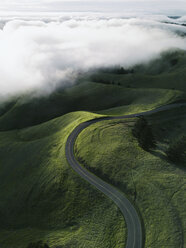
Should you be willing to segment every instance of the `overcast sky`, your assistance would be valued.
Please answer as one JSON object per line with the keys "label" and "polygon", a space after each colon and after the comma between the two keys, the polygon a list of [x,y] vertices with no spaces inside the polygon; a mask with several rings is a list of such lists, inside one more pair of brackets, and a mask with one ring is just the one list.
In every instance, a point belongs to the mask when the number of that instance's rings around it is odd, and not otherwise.
{"label": "overcast sky", "polygon": [[118,12],[143,12],[161,14],[182,15],[186,15],[186,0],[126,0],[69,0],[0,0],[0,12],[9,11],[7,12],[16,11],[32,11],[36,12],[45,11],[49,12],[58,11],[82,11]]}

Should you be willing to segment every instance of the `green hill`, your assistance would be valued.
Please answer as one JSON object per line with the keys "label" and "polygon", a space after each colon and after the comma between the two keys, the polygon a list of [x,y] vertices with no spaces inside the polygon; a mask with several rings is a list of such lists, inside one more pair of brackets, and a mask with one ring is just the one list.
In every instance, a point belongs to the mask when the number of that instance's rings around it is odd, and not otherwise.
{"label": "green hill", "polygon": [[[183,241],[186,237],[186,213],[185,209],[186,199],[186,168],[184,164],[177,165],[167,160],[166,154],[166,150],[170,144],[174,143],[180,135],[185,134],[186,130],[186,107],[180,107],[174,110],[165,111],[161,113],[151,115],[147,119],[152,126],[153,132],[158,146],[150,152],[144,151],[139,145],[137,140],[132,134],[132,130],[137,119],[132,119],[110,121],[106,121],[95,124],[82,132],[78,138],[76,144],[76,157],[80,163],[99,177],[120,189],[133,203],[138,208],[144,222],[145,236],[145,247],[157,248],[158,247],[183,247]],[[186,153],[185,158],[186,163]]]}
{"label": "green hill", "polygon": [[130,88],[151,88],[180,90],[186,93],[186,86],[185,82],[186,74],[186,51],[175,51],[171,51],[173,52],[163,53],[159,59],[154,60],[149,63],[135,66],[132,73],[123,74],[111,73],[110,70],[102,72],[98,72],[84,77],[84,80],[87,80],[87,78],[93,78],[97,82],[108,84],[112,84],[119,85]]}
{"label": "green hill", "polygon": [[[181,51],[176,51],[169,53],[163,54],[161,58],[144,65],[139,65],[128,71],[109,69],[83,75],[76,85],[63,89],[59,89],[51,95],[34,97],[24,95],[0,104],[0,248],[27,248],[28,243],[43,240],[52,248],[87,248],[121,248],[125,246],[127,232],[123,218],[117,207],[108,199],[78,176],[67,163],[65,156],[65,144],[68,136],[79,123],[103,115],[119,115],[138,112],[155,108],[169,103],[186,101],[186,53]],[[145,247],[157,248],[162,247],[183,247],[183,241],[186,237],[185,184],[185,167],[181,164],[176,164],[169,161],[166,156],[166,152],[170,145],[175,143],[185,133],[186,115],[186,107],[181,107],[149,116],[147,120],[151,126],[158,147],[149,152],[144,151],[139,145],[132,132],[136,119],[116,121],[106,121],[96,124],[85,130],[78,138],[75,150],[79,161],[94,173],[123,191],[136,206],[142,216],[146,238]]]}
{"label": "green hill", "polygon": [[[126,109],[132,111],[137,111],[140,109],[147,109],[152,108],[172,102],[186,99],[186,86],[185,82],[186,74],[186,52],[182,51],[173,51],[168,53],[162,54],[162,57],[147,64],[135,66],[132,72],[121,74],[116,70],[110,69],[83,76],[78,79],[78,84],[64,89],[59,89],[51,95],[43,96],[24,95],[0,105],[0,131],[26,127],[39,124],[70,112],[79,111],[87,111],[96,112],[101,111],[107,114],[111,111],[112,114],[122,114],[126,112]],[[119,113],[117,109],[119,106]]]}
{"label": "green hill", "polygon": [[[95,115],[83,112],[77,112],[66,115],[43,124],[25,129],[0,133],[0,179],[1,183],[0,198],[0,244],[2,248],[24,248],[29,243],[33,241],[44,240],[52,247],[59,245],[67,245],[61,247],[81,247],[83,243],[88,247],[109,247],[111,243],[114,247],[119,238],[121,245],[125,242],[124,236],[125,228],[122,216],[115,205],[75,174],[67,163],[65,157],[65,142],[72,129],[81,122],[95,117]],[[96,239],[92,238],[95,234]]]}

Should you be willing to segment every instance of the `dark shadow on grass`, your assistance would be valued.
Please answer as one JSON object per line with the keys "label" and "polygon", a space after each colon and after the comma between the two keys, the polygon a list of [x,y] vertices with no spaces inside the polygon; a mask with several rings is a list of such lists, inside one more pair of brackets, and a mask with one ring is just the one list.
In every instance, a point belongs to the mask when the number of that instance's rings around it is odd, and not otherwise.
{"label": "dark shadow on grass", "polygon": [[182,163],[174,163],[170,161],[169,160],[167,156],[160,151],[150,151],[151,154],[157,157],[158,157],[163,160],[170,164],[171,164],[176,167],[184,171],[185,173],[186,171],[186,161]]}
{"label": "dark shadow on grass", "polygon": [[155,156],[161,158],[159,159],[167,160],[167,157],[160,151],[156,151],[158,150],[154,151],[150,151],[151,154]]}

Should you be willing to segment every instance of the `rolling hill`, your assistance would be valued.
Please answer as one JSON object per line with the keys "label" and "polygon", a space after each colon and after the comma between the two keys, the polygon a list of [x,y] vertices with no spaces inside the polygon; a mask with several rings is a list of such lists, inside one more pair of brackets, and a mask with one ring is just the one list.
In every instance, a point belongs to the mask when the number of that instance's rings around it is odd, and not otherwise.
{"label": "rolling hill", "polygon": [[[172,51],[145,65],[137,65],[126,73],[120,73],[113,69],[95,71],[82,76],[75,85],[63,89],[59,89],[47,96],[35,96],[31,97],[27,95],[18,96],[0,105],[0,247],[5,248],[27,248],[28,243],[43,240],[52,248],[80,247],[121,248],[125,245],[127,232],[123,218],[119,210],[112,202],[82,179],[74,172],[68,164],[65,157],[65,145],[67,138],[71,132],[78,124],[90,119],[107,115],[121,115],[149,110],[164,105],[177,102],[186,102],[186,53],[182,51]],[[186,237],[185,184],[185,165],[169,161],[166,154],[168,147],[182,137],[185,132],[186,116],[186,107],[179,107],[175,109],[169,110],[146,117],[151,127],[157,143],[157,147],[149,152],[143,150],[139,145],[138,140],[131,134],[137,119],[100,122],[83,131],[78,138],[75,149],[77,157],[82,165],[120,190],[133,202],[142,217],[145,233],[145,247],[157,248],[162,247],[184,247],[184,241]]]}

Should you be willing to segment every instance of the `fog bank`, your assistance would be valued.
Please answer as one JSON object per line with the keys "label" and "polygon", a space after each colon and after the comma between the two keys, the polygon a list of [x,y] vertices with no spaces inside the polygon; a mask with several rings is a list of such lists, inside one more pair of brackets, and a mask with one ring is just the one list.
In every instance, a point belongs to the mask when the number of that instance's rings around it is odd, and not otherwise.
{"label": "fog bank", "polygon": [[[186,38],[179,36],[176,31],[186,32],[186,27],[172,24],[165,24],[163,22],[171,19],[167,17],[149,18],[145,17],[141,18],[130,18],[126,19],[117,17],[103,18],[99,16],[93,18],[89,16],[77,17],[66,16],[65,18],[43,20],[43,17],[37,20],[7,19],[1,19],[0,42],[0,95],[4,96],[27,92],[29,90],[36,90],[40,92],[48,93],[55,89],[58,85],[64,85],[73,83],[76,77],[78,71],[84,72],[94,68],[121,65],[125,67],[130,67],[136,64],[148,61],[159,56],[161,52],[177,48],[186,50]],[[185,20],[185,16],[174,21],[178,23]]]}

